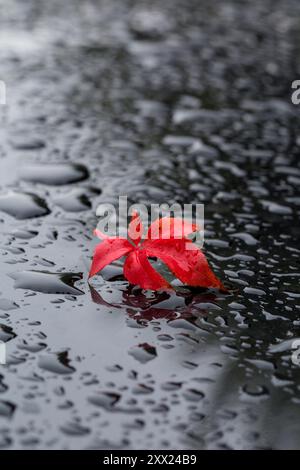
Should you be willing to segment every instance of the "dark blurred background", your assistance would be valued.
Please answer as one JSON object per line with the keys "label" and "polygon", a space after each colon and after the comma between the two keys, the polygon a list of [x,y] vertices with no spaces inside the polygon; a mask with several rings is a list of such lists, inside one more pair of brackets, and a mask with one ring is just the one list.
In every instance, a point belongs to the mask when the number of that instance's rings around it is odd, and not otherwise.
{"label": "dark blurred background", "polygon": [[[291,360],[293,341],[300,337],[299,324],[299,107],[291,103],[292,81],[299,79],[299,41],[300,7],[299,0],[243,0],[86,1],[0,0],[0,80],[6,84],[7,105],[0,105],[0,338],[7,348],[7,364],[0,367],[0,447],[42,449],[100,448],[223,449],[299,448],[299,366]],[[208,292],[163,295],[132,290],[123,277],[119,263],[93,281],[92,297],[86,281],[93,245],[92,230],[97,223],[96,208],[101,201],[117,203],[119,195],[127,195],[132,202],[205,203],[205,251],[215,272],[235,288],[231,296]]]}

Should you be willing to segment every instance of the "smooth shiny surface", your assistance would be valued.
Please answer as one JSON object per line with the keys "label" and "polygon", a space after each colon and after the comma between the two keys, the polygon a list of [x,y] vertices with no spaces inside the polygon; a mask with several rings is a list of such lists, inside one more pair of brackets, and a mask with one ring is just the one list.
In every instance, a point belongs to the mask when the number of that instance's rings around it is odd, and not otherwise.
{"label": "smooth shiny surface", "polygon": [[[299,108],[291,103],[291,82],[300,76],[298,53],[300,6],[298,0],[271,1],[175,0],[143,2],[124,0],[48,1],[44,0],[0,1],[0,77],[8,86],[8,105],[0,110],[0,337],[7,349],[7,365],[0,365],[0,447],[7,449],[160,448],[164,449],[251,448],[300,448],[300,367],[291,361],[293,341],[300,338],[299,299]],[[145,292],[129,286],[122,276],[122,264],[110,266],[88,286],[87,277],[95,244],[96,208],[100,202],[118,203],[118,195],[128,195],[131,202],[205,203],[205,253],[217,276],[230,282],[237,291],[229,296],[214,292],[179,290],[177,294]],[[84,165],[89,177],[54,187],[48,165]],[[20,168],[45,165],[45,177],[20,178]]]}

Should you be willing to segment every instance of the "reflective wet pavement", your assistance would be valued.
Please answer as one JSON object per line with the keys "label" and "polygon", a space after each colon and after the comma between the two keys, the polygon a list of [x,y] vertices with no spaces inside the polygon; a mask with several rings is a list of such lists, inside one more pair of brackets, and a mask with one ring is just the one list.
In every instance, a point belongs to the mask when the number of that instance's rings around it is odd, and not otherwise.
{"label": "reflective wet pavement", "polygon": [[[299,39],[300,5],[296,0],[274,1],[171,0],[150,2],[94,0],[61,2],[2,0],[0,4],[0,79],[7,83],[9,104],[1,108],[0,155],[0,340],[5,342],[8,354],[7,365],[0,367],[0,447],[48,449],[119,448],[203,449],[220,448],[300,448],[300,367],[291,362],[293,340],[300,338],[299,299],[299,145],[299,107],[291,105],[291,82],[299,77]],[[97,221],[95,214],[99,202],[117,202],[119,195],[129,195],[131,202],[205,203],[205,251],[217,275],[237,289],[229,297],[215,292],[148,293],[129,286],[122,278],[120,264],[108,268],[88,286],[87,273],[95,240],[91,233]]]}

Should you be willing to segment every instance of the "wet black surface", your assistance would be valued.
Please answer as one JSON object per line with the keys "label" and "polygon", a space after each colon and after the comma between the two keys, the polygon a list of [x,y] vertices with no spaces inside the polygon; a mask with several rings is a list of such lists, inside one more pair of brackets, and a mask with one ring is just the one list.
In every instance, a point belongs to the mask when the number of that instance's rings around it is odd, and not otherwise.
{"label": "wet black surface", "polygon": [[[299,108],[290,104],[291,82],[299,77],[299,40],[300,6],[298,1],[198,1],[176,0],[160,2],[114,1],[0,1],[0,77],[8,86],[8,106],[1,107],[0,190],[0,338],[7,346],[8,364],[0,367],[0,448],[179,448],[300,448],[300,367],[291,363],[292,341],[300,337],[299,301],[299,144]],[[119,266],[109,268],[88,287],[87,274],[94,243],[91,233],[97,222],[96,209],[100,202],[117,202],[118,195],[128,195],[133,202],[205,202],[206,230],[206,253],[217,274],[240,290],[228,297],[214,292],[155,294],[129,287],[122,278]]]}

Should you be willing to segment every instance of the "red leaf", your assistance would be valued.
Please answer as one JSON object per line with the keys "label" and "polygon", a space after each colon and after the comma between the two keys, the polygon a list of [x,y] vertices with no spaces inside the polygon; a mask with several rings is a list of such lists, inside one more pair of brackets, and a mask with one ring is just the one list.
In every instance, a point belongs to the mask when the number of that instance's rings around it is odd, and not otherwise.
{"label": "red leaf", "polygon": [[115,237],[110,237],[103,232],[102,232],[98,229],[96,228],[93,233],[95,233],[93,234],[102,240],[104,240],[109,238],[113,238]]}
{"label": "red leaf", "polygon": [[[184,283],[193,286],[221,288],[219,289],[226,290],[220,281],[213,273],[206,259],[205,255],[201,252],[197,246],[187,239],[171,239],[169,240],[158,240],[148,241],[143,244],[145,248],[148,256],[153,256],[158,258],[164,262],[174,274],[179,279]],[[190,248],[195,248],[193,249],[186,249],[188,244]]]}
{"label": "red leaf", "polygon": [[134,248],[127,239],[123,238],[110,238],[106,239],[96,246],[94,253],[92,264],[90,269],[89,278],[93,276],[100,271],[107,265],[125,255],[134,249]]}
{"label": "red leaf", "polygon": [[226,290],[220,280],[215,276],[208,263],[204,254],[186,236],[200,228],[196,225],[183,219],[165,217],[154,222],[148,230],[148,238],[144,243],[140,244],[143,232],[143,225],[137,212],[135,210],[128,228],[128,239],[115,237],[108,237],[97,229],[94,233],[105,240],[96,247],[89,277],[94,275],[108,264],[124,255],[128,255],[124,265],[124,275],[131,284],[139,285],[144,289],[158,290],[171,288],[170,284],[157,272],[149,262],[148,257],[156,257],[162,260],[182,282],[191,286],[208,287],[213,287]]}
{"label": "red leaf", "polygon": [[147,255],[145,250],[133,250],[128,256],[125,262],[124,267],[124,275],[128,281],[132,284],[139,285],[144,289],[158,290],[167,288],[171,288],[169,284],[159,273],[158,274],[147,259]]}
{"label": "red leaf", "polygon": [[134,211],[132,214],[131,220],[129,224],[128,231],[128,236],[131,241],[135,244],[138,245],[141,240],[143,233],[144,229],[141,220],[137,211]]}
{"label": "red leaf", "polygon": [[150,226],[147,233],[147,238],[152,240],[157,239],[170,239],[172,238],[181,239],[196,231],[201,230],[197,225],[185,220],[178,218],[163,217],[154,221]]}

